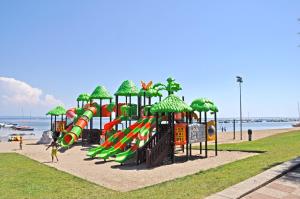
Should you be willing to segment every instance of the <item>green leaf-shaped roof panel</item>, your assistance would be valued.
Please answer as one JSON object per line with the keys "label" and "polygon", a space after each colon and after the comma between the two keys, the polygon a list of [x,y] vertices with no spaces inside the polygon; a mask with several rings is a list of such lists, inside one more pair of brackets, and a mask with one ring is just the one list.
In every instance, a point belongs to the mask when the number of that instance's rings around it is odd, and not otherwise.
{"label": "green leaf-shaped roof panel", "polygon": [[173,95],[170,95],[160,102],[156,104],[153,105],[150,111],[152,112],[150,113],[160,113],[165,112],[169,113],[174,112],[188,112],[192,111],[192,108],[179,98],[179,97],[172,94]]}
{"label": "green leaf-shaped roof panel", "polygon": [[88,102],[90,99],[90,95],[86,93],[84,93],[80,94],[77,98],[77,101],[84,101]]}
{"label": "green leaf-shaped roof panel", "polygon": [[122,96],[137,96],[139,91],[138,90],[135,84],[130,80],[127,80],[123,82],[120,86],[115,94],[115,95]]}
{"label": "green leaf-shaped roof panel", "polygon": [[219,111],[216,105],[211,105],[210,110],[215,113],[219,112]]}
{"label": "green leaf-shaped roof panel", "polygon": [[145,94],[145,96],[148,97],[155,97],[162,96],[161,92],[158,92],[160,91],[153,88],[149,88],[148,90],[140,89],[139,94],[138,92],[138,96],[144,96],[144,92]]}
{"label": "green leaf-shaped roof panel", "polygon": [[93,92],[90,97],[90,99],[112,99],[112,97],[108,91],[104,86],[97,86]]}
{"label": "green leaf-shaped roof panel", "polygon": [[217,107],[211,100],[204,98],[198,98],[200,99],[195,99],[191,104],[192,109],[196,111],[203,112],[207,112],[211,111],[214,112],[218,112],[218,108]]}
{"label": "green leaf-shaped roof panel", "polygon": [[48,112],[46,115],[51,115],[55,116],[64,115],[66,114],[66,112],[65,108],[61,106],[58,106]]}

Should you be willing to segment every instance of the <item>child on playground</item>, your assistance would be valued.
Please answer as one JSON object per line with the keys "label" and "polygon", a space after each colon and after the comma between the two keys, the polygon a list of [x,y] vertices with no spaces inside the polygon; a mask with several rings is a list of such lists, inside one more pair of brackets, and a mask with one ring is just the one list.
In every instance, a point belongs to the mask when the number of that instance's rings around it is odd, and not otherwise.
{"label": "child on playground", "polygon": [[54,141],[50,142],[52,143],[45,149],[47,150],[51,147],[52,147],[51,152],[52,163],[54,160],[54,156],[56,159],[58,163],[57,151],[58,147],[58,146],[56,142]]}

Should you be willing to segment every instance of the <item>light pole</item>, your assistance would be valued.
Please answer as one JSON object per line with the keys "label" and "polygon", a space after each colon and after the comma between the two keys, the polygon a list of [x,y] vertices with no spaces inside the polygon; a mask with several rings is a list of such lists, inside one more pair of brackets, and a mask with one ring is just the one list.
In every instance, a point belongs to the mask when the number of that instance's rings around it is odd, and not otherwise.
{"label": "light pole", "polygon": [[238,84],[239,82],[240,94],[240,138],[242,141],[242,102],[241,87],[241,83],[243,83],[243,81],[242,77],[238,76],[236,76],[237,80]]}

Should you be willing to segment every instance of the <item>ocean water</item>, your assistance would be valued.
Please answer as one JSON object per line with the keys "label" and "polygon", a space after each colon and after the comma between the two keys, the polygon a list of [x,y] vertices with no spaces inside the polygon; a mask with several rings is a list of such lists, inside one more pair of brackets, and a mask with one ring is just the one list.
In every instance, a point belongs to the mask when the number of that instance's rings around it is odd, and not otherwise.
{"label": "ocean water", "polygon": [[[50,117],[0,117],[0,123],[15,123],[19,125],[26,126],[34,127],[34,131],[19,131],[9,128],[0,127],[0,140],[7,140],[10,134],[16,134],[21,133],[25,134],[24,138],[31,139],[36,139],[41,137],[43,131],[50,130]],[[250,122],[248,123],[243,123],[243,130],[251,129],[253,130],[274,129],[278,129],[291,128],[295,122]],[[221,127],[225,127],[227,132],[233,131],[233,123],[218,123],[218,132],[221,133]],[[100,126],[99,118],[93,118],[93,128],[99,128]],[[103,122],[102,125],[109,121],[108,118],[103,118]],[[237,121],[236,126],[236,131],[239,131],[239,124]],[[35,135],[29,135],[33,133]]]}

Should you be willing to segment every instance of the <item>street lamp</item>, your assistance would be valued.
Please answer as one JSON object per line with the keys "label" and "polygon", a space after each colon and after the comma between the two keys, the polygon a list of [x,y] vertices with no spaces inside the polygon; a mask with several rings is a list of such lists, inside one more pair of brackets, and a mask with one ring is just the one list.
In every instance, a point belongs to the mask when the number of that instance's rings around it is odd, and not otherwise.
{"label": "street lamp", "polygon": [[240,94],[240,138],[242,141],[242,103],[241,88],[241,83],[243,83],[243,81],[242,77],[238,76],[236,76],[237,80],[238,84],[239,82]]}

